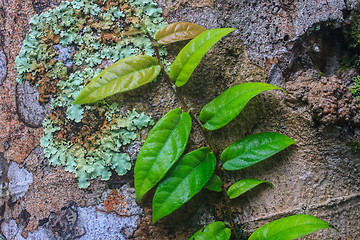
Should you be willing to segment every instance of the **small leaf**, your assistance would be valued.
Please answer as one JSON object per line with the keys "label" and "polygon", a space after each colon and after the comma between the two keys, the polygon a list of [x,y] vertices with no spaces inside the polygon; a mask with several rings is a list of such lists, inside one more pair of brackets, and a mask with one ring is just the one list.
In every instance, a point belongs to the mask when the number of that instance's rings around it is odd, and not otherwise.
{"label": "small leaf", "polygon": [[310,215],[300,214],[301,215],[296,215],[277,220],[269,223],[263,226],[258,229],[250,236],[249,240],[291,240],[296,239],[300,237],[305,236],[319,230],[327,228],[332,228],[330,224],[322,220]]}
{"label": "small leaf", "polygon": [[228,189],[227,194],[231,200],[232,199],[235,198],[239,196],[257,186],[261,184],[262,183],[266,183],[273,187],[273,184],[269,182],[255,179],[244,179],[239,181],[234,184]]}
{"label": "small leaf", "polygon": [[297,143],[289,137],[278,133],[269,132],[265,132],[248,136],[231,145],[225,149],[221,155],[221,159],[224,163],[223,165],[224,169],[229,170],[239,170],[250,166],[266,159],[281,151],[291,145]]}
{"label": "small leaf", "polygon": [[191,237],[187,240],[226,240],[230,239],[231,233],[230,229],[226,227],[224,223],[219,221],[210,224],[201,229],[197,232]]}
{"label": "small leaf", "polygon": [[164,177],[166,173],[180,157],[186,146],[190,132],[192,120],[189,114],[181,111],[181,109],[177,108],[168,113],[154,126],[140,151],[135,165],[134,174],[134,178],[137,201],[141,202],[143,195],[160,181]]}
{"label": "small leaf", "polygon": [[154,196],[153,203],[153,221],[154,223],[161,218],[170,214],[188,201],[202,189],[209,180],[216,166],[216,158],[213,153],[211,153],[209,148],[204,147],[184,155],[169,171],[166,176],[159,185]]}
{"label": "small leaf", "polygon": [[198,65],[203,57],[215,43],[219,41],[222,37],[237,29],[231,28],[222,28],[216,29],[208,30],[199,35],[188,43],[180,52],[171,67],[169,74],[172,80],[176,81],[175,85],[179,87],[185,84],[189,79],[192,73]]}
{"label": "small leaf", "polygon": [[187,22],[178,22],[167,25],[156,33],[155,38],[159,44],[168,44],[173,43],[179,41],[191,39],[197,36],[203,32],[207,30],[206,29],[196,24]]}
{"label": "small leaf", "polygon": [[145,55],[139,55],[137,56],[129,57],[118,61],[104,70],[87,85],[85,87],[74,102],[76,104],[81,104],[92,103],[117,93],[123,92],[137,88],[153,80],[160,72],[160,67],[156,58]]}
{"label": "small leaf", "polygon": [[204,187],[208,189],[216,192],[220,192],[222,191],[222,187],[223,183],[219,176],[215,174],[213,174],[210,179],[206,184]]}
{"label": "small leaf", "polygon": [[267,90],[282,89],[274,85],[258,82],[252,82],[250,83],[244,83],[230,88],[225,91],[219,96],[214,99],[203,107],[200,114],[200,120],[204,123],[204,127],[208,130],[216,130],[223,127],[237,116],[242,110],[250,100],[252,98],[262,92]]}
{"label": "small leaf", "polygon": [[140,34],[144,34],[144,30],[140,28],[131,28],[131,29],[125,32],[124,31],[124,35],[128,36],[132,36]]}

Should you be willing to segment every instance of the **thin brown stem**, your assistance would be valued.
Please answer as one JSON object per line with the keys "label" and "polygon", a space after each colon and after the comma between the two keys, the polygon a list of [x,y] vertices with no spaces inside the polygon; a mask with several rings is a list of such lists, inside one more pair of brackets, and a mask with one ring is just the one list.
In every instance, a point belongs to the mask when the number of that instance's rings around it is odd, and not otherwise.
{"label": "thin brown stem", "polygon": [[[161,71],[167,81],[173,89],[176,96],[180,101],[182,106],[190,115],[196,124],[201,130],[207,142],[208,147],[210,148],[213,153],[215,153],[217,161],[217,166],[215,171],[217,175],[222,178],[224,174],[222,169],[220,165],[219,157],[213,143],[212,143],[210,135],[208,131],[195,115],[191,112],[191,108],[187,105],[184,98],[180,92],[178,92],[175,83],[171,79],[168,73],[166,72],[165,67],[161,60],[159,52],[158,44],[152,37],[148,31],[146,31],[146,34],[149,38],[154,48],[158,62],[161,67]],[[237,233],[232,211],[230,204],[230,200],[227,195],[224,185],[222,185],[222,194],[225,201],[224,202],[227,213],[230,220],[231,229],[236,239],[239,239]]]}
{"label": "thin brown stem", "polygon": [[[234,235],[235,239],[239,239],[237,232],[236,225],[235,225],[233,212],[231,208],[231,203],[229,198],[227,195],[227,193],[224,185],[221,186],[222,190],[222,196],[223,194],[225,208],[227,212],[230,223],[231,229]],[[218,163],[217,169],[216,167],[215,172],[222,180],[224,176],[224,172],[222,169]],[[219,158],[217,155],[216,157],[217,161]]]}

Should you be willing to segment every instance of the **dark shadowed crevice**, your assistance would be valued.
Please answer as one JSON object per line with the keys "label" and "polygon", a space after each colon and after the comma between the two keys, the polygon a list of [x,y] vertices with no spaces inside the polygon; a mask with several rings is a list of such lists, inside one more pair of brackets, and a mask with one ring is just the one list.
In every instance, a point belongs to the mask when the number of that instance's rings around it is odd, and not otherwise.
{"label": "dark shadowed crevice", "polygon": [[350,47],[346,36],[349,30],[349,26],[345,26],[341,28],[333,28],[324,23],[318,26],[313,27],[321,29],[317,31],[310,31],[296,42],[292,50],[292,60],[290,64],[283,73],[285,80],[289,78],[292,73],[305,69],[315,69],[322,75],[328,77],[336,73],[341,67],[341,62],[345,59],[350,58],[354,53]]}
{"label": "dark shadowed crevice", "polygon": [[19,222],[18,221],[19,225],[26,227],[28,224],[31,216],[29,212],[25,209],[23,210],[22,210],[18,218]]}

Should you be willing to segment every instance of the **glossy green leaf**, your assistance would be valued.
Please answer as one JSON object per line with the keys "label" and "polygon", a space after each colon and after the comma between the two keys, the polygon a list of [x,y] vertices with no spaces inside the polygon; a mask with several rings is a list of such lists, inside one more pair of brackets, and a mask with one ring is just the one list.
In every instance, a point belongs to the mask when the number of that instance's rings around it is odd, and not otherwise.
{"label": "glossy green leaf", "polygon": [[310,215],[300,214],[301,215],[296,215],[277,220],[269,223],[263,226],[258,229],[250,236],[249,240],[291,240],[296,239],[300,237],[305,236],[319,230],[327,228],[332,228],[330,224],[322,220]]}
{"label": "glossy green leaf", "polygon": [[282,89],[274,85],[258,82],[252,82],[250,83],[244,83],[230,88],[225,91],[220,95],[204,106],[200,114],[200,120],[204,123],[204,127],[209,130],[216,130],[224,126],[236,117],[250,100],[252,98],[262,92],[267,90]]}
{"label": "glossy green leaf", "polygon": [[230,229],[226,227],[224,223],[219,221],[210,224],[206,226],[198,231],[191,237],[187,240],[226,240],[230,239],[231,233]]}
{"label": "glossy green leaf", "polygon": [[89,83],[84,88],[74,102],[76,104],[81,104],[92,103],[117,93],[123,92],[137,88],[153,80],[160,72],[160,67],[156,58],[145,55],[139,55],[137,56],[129,57],[118,61],[104,70]]}
{"label": "glossy green leaf", "polygon": [[180,41],[185,40],[191,39],[197,36],[203,32],[207,30],[206,29],[196,24],[187,22],[178,22],[167,25],[156,33],[155,38],[159,44],[168,44]]}
{"label": "glossy green leaf", "polygon": [[250,166],[266,159],[281,151],[291,145],[296,143],[295,141],[288,137],[279,133],[267,132],[257,134],[250,135],[242,139],[226,148],[221,155],[221,159],[224,163],[223,164],[224,169],[229,170],[239,170]]}
{"label": "glossy green leaf", "polygon": [[209,180],[216,166],[216,158],[213,153],[211,153],[209,148],[205,147],[184,155],[169,171],[165,177],[160,183],[154,196],[153,203],[153,222],[155,222],[161,218],[170,214],[188,201],[196,194],[200,191]]}
{"label": "glossy green leaf", "polygon": [[204,187],[212,191],[219,192],[223,191],[222,190],[222,187],[223,183],[219,176],[215,174],[213,174],[210,179],[206,184]]}
{"label": "glossy green leaf", "polygon": [[171,67],[169,74],[171,79],[175,81],[175,85],[179,87],[185,84],[189,79],[192,73],[198,65],[203,57],[213,45],[217,42],[223,37],[236,29],[232,28],[222,28],[216,29],[208,30],[202,33],[188,43],[180,52]]}
{"label": "glossy green leaf", "polygon": [[234,184],[228,189],[227,194],[231,200],[239,196],[257,186],[263,183],[266,183],[273,187],[273,184],[269,182],[255,179],[244,179],[239,181]]}
{"label": "glossy green leaf", "polygon": [[134,174],[134,178],[137,201],[141,202],[143,195],[160,181],[164,177],[166,173],[180,157],[186,146],[190,132],[192,120],[189,114],[178,108],[168,113],[154,126],[140,151],[135,165]]}

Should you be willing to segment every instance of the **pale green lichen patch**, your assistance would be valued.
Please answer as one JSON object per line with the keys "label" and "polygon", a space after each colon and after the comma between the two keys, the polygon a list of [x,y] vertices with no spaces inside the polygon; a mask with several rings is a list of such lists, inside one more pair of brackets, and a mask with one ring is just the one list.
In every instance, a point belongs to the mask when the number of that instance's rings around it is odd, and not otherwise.
{"label": "pale green lichen patch", "polygon": [[[105,102],[101,107],[97,106],[98,116],[102,119],[99,121],[91,118],[90,122],[95,123],[94,129],[90,124],[71,124],[73,120],[66,118],[56,117],[56,111],[43,121],[44,131],[44,135],[41,140],[41,145],[44,149],[45,156],[47,157],[52,165],[57,166],[63,165],[67,171],[74,172],[79,181],[79,186],[85,188],[89,186],[89,180],[99,177],[103,180],[109,180],[111,175],[111,170],[114,170],[117,174],[122,175],[126,173],[131,167],[130,158],[127,154],[122,152],[122,147],[132,142],[137,137],[136,133],[138,130],[153,124],[151,118],[142,113],[140,114],[135,111],[128,112],[126,116],[122,116],[116,104],[108,105]],[[71,128],[75,128],[76,133],[72,132]],[[101,114],[106,112],[108,116]],[[64,113],[60,112],[57,114],[61,115]],[[64,127],[68,125],[72,127]]]}
{"label": "pale green lichen patch", "polygon": [[[138,54],[154,55],[154,51],[150,40],[142,34],[128,36],[126,32],[132,29],[139,29],[143,23],[152,34],[165,25],[164,21],[161,15],[161,9],[150,0],[74,0],[70,2],[64,1],[56,8],[35,16],[30,21],[30,29],[25,39],[20,53],[15,62],[17,73],[17,82],[21,83],[26,80],[39,89],[39,102],[47,102],[52,95],[52,113],[43,121],[44,133],[41,142],[45,155],[53,166],[64,166],[67,171],[75,173],[81,188],[89,187],[89,180],[96,178],[108,181],[113,171],[120,175],[125,174],[131,167],[130,157],[122,150],[124,145],[129,144],[137,138],[137,132],[141,129],[153,124],[151,118],[143,113],[138,113],[134,110],[122,115],[117,103],[110,103],[103,101],[91,106],[79,106],[72,103],[84,86],[103,69],[111,63],[123,58]],[[166,50],[160,49],[161,54],[165,56]]]}

